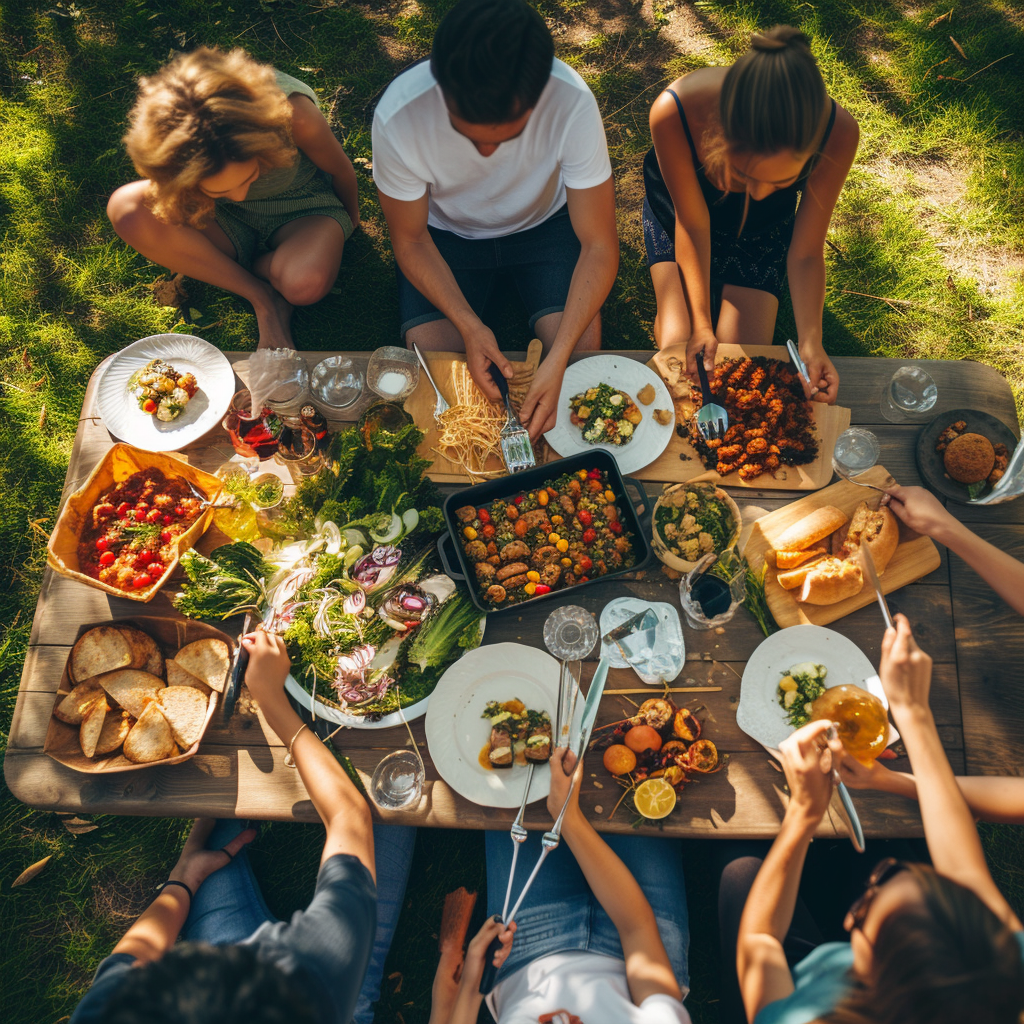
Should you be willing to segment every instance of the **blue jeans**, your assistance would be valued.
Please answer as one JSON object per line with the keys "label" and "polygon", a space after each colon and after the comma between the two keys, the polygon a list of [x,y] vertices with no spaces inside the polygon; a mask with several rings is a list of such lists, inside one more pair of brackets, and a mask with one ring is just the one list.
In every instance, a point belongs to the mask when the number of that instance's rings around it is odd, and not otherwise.
{"label": "blue jeans", "polygon": [[[209,943],[214,945],[241,944],[266,922],[276,920],[266,906],[251,868],[245,847],[231,863],[208,877],[196,894],[183,930],[183,937],[188,941]],[[377,896],[377,924],[372,954],[360,992],[354,1016],[355,1024],[372,1024],[375,1004],[379,997],[384,965],[401,909],[415,842],[416,828],[374,824],[374,838]],[[234,819],[218,820],[207,843],[207,849],[220,849],[245,829],[247,823]]]}
{"label": "blue jeans", "polygon": [[[616,928],[593,894],[577,862],[564,841],[547,858],[517,914],[518,927],[510,956],[497,975],[498,983],[533,961],[556,952],[587,951],[625,959]],[[684,997],[689,988],[687,959],[689,938],[681,841],[636,835],[610,835],[603,837],[634,876],[652,906],[661,936]],[[488,915],[501,914],[512,860],[513,845],[506,830],[486,832]],[[511,910],[541,852],[541,832],[532,832],[520,848],[509,906]]]}

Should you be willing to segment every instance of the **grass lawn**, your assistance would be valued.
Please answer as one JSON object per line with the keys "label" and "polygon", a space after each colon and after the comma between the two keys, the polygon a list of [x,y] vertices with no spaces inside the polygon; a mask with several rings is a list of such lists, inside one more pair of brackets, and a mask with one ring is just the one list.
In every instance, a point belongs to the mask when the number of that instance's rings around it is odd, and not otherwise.
{"label": "grass lawn", "polygon": [[[4,493],[0,537],[0,740],[9,728],[52,523],[88,377],[102,357],[149,333],[190,329],[229,350],[255,347],[255,319],[243,301],[200,285],[191,285],[192,329],[152,302],[147,286],[161,273],[114,237],[103,210],[109,192],[134,175],[120,143],[137,76],[154,71],[173,51],[204,44],[236,45],[313,85],[361,176],[363,230],[350,241],[335,293],[294,318],[295,341],[307,349],[371,349],[398,337],[392,258],[368,171],[373,106],[393,75],[424,55],[448,0],[314,0],[2,0],[0,14],[0,468]],[[861,150],[838,206],[829,240],[825,341],[833,354],[970,358],[994,364],[1009,380],[1024,409],[1024,149],[1023,145],[1024,13],[1009,0],[927,3],[868,0],[746,2],[650,0],[540,0],[562,56],[587,79],[601,104],[616,172],[623,254],[619,279],[604,310],[606,346],[650,348],[654,301],[643,257],[639,212],[649,105],[663,85],[686,70],[734,60],[751,28],[787,21],[809,31],[831,93],[861,122]],[[0,1005],[9,1024],[67,1019],[100,960],[143,906],[180,845],[185,822],[105,817],[70,832],[58,816],[31,811],[0,793]],[[458,884],[483,888],[481,836],[423,831],[398,939],[377,1020],[426,1022],[441,897]],[[272,908],[280,916],[303,904],[312,889],[321,831],[311,826],[266,827],[252,856]],[[688,851],[695,1021],[716,1020],[713,880],[698,844]],[[987,829],[986,843],[1001,883],[1022,909],[1021,831]],[[23,868],[50,853],[54,857],[40,877],[13,891],[9,884]],[[527,340],[514,308],[498,314],[503,341]],[[777,325],[783,338],[793,328],[785,307]]]}

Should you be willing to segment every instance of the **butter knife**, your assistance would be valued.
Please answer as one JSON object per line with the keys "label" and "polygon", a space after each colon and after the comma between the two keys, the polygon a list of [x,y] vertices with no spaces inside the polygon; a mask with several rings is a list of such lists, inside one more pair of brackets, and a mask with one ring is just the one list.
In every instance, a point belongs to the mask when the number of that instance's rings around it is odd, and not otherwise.
{"label": "butter knife", "polygon": [[892,629],[894,624],[884,595],[881,588],[880,582],[872,556],[867,545],[862,543],[860,547],[860,561],[866,579],[873,587],[887,627]]}
{"label": "butter knife", "polygon": [[792,339],[788,339],[786,345],[790,358],[800,377],[807,382],[811,389],[812,396],[820,390],[813,385],[810,379],[806,365],[799,354],[798,348]]}

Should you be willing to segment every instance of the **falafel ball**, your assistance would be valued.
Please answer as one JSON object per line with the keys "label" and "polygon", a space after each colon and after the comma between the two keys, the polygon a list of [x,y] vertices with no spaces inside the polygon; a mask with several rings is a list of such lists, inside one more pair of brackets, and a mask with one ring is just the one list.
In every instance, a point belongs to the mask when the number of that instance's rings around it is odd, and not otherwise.
{"label": "falafel ball", "polygon": [[985,437],[976,433],[962,433],[949,442],[944,454],[945,469],[951,478],[963,484],[970,485],[986,479],[991,472],[995,462],[995,453],[992,443]]}

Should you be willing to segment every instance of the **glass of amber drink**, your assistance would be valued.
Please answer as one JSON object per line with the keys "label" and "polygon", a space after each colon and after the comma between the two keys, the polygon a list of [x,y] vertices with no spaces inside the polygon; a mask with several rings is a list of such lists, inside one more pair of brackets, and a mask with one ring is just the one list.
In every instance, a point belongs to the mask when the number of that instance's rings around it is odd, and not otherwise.
{"label": "glass of amber drink", "polygon": [[811,705],[810,721],[826,720],[835,723],[838,736],[846,752],[862,763],[869,766],[887,746],[889,730],[887,710],[880,700],[867,690],[855,685],[841,685],[826,689]]}

